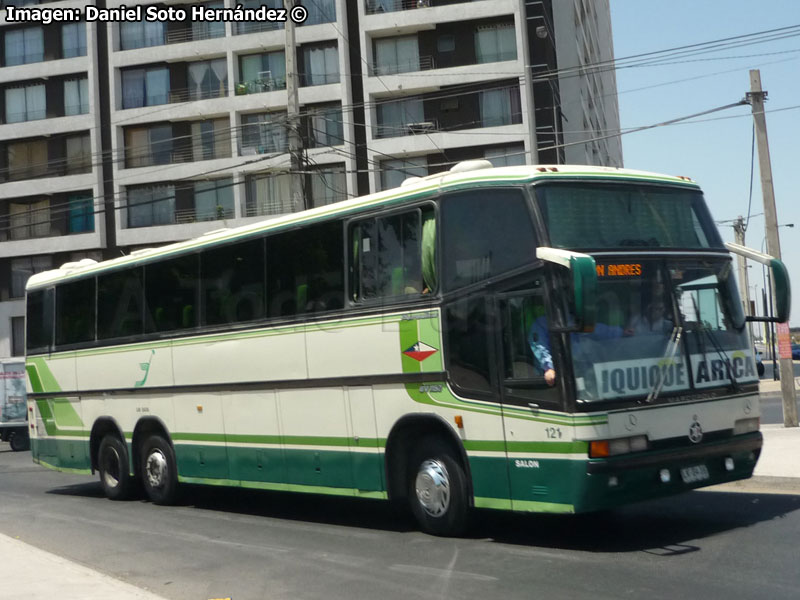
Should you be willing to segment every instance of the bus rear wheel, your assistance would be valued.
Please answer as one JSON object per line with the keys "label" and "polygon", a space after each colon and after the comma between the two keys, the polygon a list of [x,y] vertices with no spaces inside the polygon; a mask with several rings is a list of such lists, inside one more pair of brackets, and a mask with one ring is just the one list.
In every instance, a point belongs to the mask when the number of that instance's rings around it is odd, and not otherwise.
{"label": "bus rear wheel", "polygon": [[146,439],[142,447],[141,458],[141,475],[144,488],[147,495],[153,503],[161,505],[169,505],[177,502],[178,494],[177,468],[174,450],[167,440],[156,434]]}
{"label": "bus rear wheel", "polygon": [[129,473],[129,464],[126,444],[114,435],[105,435],[101,441],[98,452],[98,470],[101,483],[105,496],[112,500],[123,500],[130,497],[135,483]]}
{"label": "bus rear wheel", "polygon": [[440,536],[455,536],[461,534],[466,527],[469,507],[466,476],[463,468],[449,447],[436,438],[423,440],[410,463],[408,496],[411,510],[423,531]]}

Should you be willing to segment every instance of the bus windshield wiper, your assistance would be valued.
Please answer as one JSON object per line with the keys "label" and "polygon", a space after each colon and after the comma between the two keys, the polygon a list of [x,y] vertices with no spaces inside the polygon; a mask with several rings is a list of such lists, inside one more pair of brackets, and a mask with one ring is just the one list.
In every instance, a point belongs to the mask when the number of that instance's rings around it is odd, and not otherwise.
{"label": "bus windshield wiper", "polygon": [[[713,334],[710,327],[701,320],[696,301],[692,296],[692,303],[698,319],[698,330],[703,332],[707,336],[718,356],[722,361],[725,366],[725,370],[735,391],[739,390],[739,385],[731,368],[730,361],[716,338]],[[706,355],[705,345],[701,345],[701,350],[704,356]]]}
{"label": "bus windshield wiper", "polygon": [[[665,359],[669,359],[671,361],[674,357],[680,344],[680,340],[682,336],[683,328],[676,325],[670,334],[670,338],[666,349],[659,362],[661,362]],[[654,402],[660,393],[663,386],[664,378],[663,373],[657,380],[650,392],[645,400],[646,403],[650,403]]]}

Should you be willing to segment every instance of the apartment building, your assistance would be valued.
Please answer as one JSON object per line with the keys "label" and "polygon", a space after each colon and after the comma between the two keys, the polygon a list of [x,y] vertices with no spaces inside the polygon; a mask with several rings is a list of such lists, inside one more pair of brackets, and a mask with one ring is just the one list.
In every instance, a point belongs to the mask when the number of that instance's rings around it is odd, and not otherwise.
{"label": "apartment building", "polygon": [[[202,234],[399,185],[405,177],[434,173],[468,158],[487,158],[497,165],[566,162],[622,166],[620,140],[597,135],[620,128],[613,71],[590,68],[613,57],[608,0],[302,0],[309,18],[293,30],[300,113],[296,121],[287,113],[286,32],[283,23],[202,21],[35,24],[7,22],[0,9],[0,336],[0,358],[21,354],[24,334],[24,285],[30,274],[83,258],[99,259]],[[292,203],[289,146],[290,130],[299,132],[302,148],[299,159],[304,201]],[[243,0],[243,7],[282,7],[282,0]],[[207,8],[233,8],[234,0],[203,2]],[[83,1],[67,0],[41,6],[84,7]],[[164,1],[159,6],[189,9],[195,3]],[[107,9],[145,3],[107,0]],[[37,4],[21,0],[4,4]]]}

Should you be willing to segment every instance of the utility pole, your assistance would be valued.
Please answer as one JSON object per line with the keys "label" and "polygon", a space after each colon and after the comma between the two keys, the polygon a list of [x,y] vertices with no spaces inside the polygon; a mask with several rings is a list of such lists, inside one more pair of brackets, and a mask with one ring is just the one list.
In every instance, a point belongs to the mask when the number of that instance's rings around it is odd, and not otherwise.
{"label": "utility pole", "polygon": [[[750,80],[751,88],[747,98],[750,104],[755,125],[764,208],[767,253],[776,258],[781,258],[777,216],[776,210],[764,107],[767,92],[763,91],[761,85],[760,70],[750,70]],[[792,358],[780,358],[781,385],[783,404],[784,427],[798,427],[798,419]],[[770,285],[773,298],[775,293],[773,277]]]}
{"label": "utility pole", "polygon": [[[286,74],[288,143],[290,158],[290,184],[292,208],[295,212],[306,209],[303,181],[302,154],[302,140],[300,134],[300,122],[298,89],[299,85],[296,64],[295,25],[291,17],[287,17],[285,24],[285,52]],[[288,16],[294,6],[294,0],[282,0]]]}

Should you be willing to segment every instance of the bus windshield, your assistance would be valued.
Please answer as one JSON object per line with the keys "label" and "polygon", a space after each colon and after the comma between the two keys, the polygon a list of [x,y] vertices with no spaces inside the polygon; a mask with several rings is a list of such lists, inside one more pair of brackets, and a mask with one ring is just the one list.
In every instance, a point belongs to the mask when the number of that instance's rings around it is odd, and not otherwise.
{"label": "bus windshield", "polygon": [[594,332],[573,334],[569,337],[578,400],[645,399],[651,402],[661,396],[697,392],[716,387],[730,387],[757,380],[754,358],[748,344],[744,316],[738,298],[729,259],[706,261],[670,259],[639,261],[623,259],[610,262],[598,261],[598,318]]}
{"label": "bus windshield", "polygon": [[699,190],[637,183],[610,184],[591,182],[555,182],[534,186],[536,198],[548,231],[551,247],[573,249],[598,249],[648,247],[692,249],[724,247]]}

